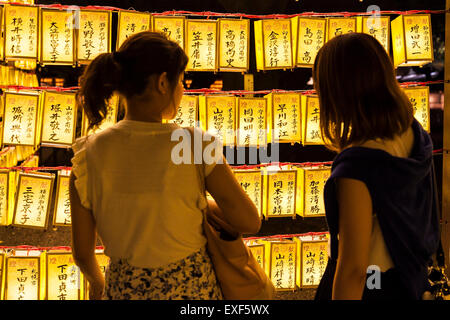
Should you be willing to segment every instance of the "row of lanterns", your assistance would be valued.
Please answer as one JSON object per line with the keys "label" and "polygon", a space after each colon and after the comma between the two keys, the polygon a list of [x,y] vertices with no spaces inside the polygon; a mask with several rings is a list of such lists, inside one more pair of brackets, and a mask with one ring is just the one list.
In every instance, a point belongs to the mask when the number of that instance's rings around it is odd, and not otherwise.
{"label": "row of lanterns", "polygon": [[[80,270],[75,263],[70,248],[53,248],[45,250],[14,248],[0,250],[0,300],[87,300],[89,295],[89,285]],[[244,240],[254,256],[274,285],[277,291],[295,290],[299,288],[313,288],[317,287],[325,270],[328,259],[328,233],[324,233],[317,235],[311,234],[298,235],[288,238],[267,238]],[[109,263],[109,258],[104,254],[102,249],[96,249],[96,258],[104,275]]]}
{"label": "row of lanterns", "polygon": [[[429,14],[401,15],[391,21],[389,16],[330,17],[326,18],[310,17],[299,15],[292,18],[254,20],[254,35],[257,70],[288,69],[298,67],[312,67],[316,54],[325,42],[338,35],[353,32],[361,32],[369,34],[378,39],[389,54],[391,36],[394,66],[417,66],[432,62],[434,57],[432,41],[431,18]],[[98,54],[112,51],[112,11],[78,9],[72,6],[64,10],[25,5],[7,4],[0,8],[0,21],[3,21],[4,39],[0,39],[0,60],[36,60],[42,65],[73,65],[90,63]],[[189,59],[187,71],[229,71],[246,72],[249,68],[250,36],[250,20],[223,18],[217,20],[207,19],[188,19],[184,16],[171,16],[124,10],[119,10],[116,49],[121,45],[126,38],[135,33],[148,30],[163,32],[185,49]]]}

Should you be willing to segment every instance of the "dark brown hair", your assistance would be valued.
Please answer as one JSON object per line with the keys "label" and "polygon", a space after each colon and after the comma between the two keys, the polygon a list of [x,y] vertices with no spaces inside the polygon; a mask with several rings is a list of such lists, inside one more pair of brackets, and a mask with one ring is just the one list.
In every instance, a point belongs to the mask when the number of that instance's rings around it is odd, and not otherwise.
{"label": "dark brown hair", "polygon": [[368,140],[377,139],[391,139],[395,136],[406,131],[413,121],[413,110],[410,101],[397,82],[393,65],[383,46],[372,36],[361,33],[351,33],[335,37],[327,42],[319,51],[315,60],[313,71],[314,86],[318,94],[320,103],[320,125],[323,139],[327,147],[333,150],[339,151],[354,143],[362,143]]}
{"label": "dark brown hair", "polygon": [[184,72],[188,59],[184,51],[177,43],[170,40],[162,33],[145,31],[133,35],[126,39],[117,52],[100,54],[88,65],[80,79],[80,88],[77,94],[77,100],[83,107],[89,120],[89,128],[95,127],[103,121],[107,112],[107,103],[115,91],[127,99],[143,93],[148,83],[149,77],[154,74],[161,74],[167,71],[167,76],[173,90],[176,86],[180,75]]}

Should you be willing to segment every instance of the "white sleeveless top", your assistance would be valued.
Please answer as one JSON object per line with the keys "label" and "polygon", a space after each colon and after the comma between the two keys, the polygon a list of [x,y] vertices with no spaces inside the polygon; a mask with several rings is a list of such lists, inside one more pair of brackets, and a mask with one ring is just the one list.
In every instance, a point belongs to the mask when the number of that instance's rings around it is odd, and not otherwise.
{"label": "white sleeveless top", "polygon": [[[83,206],[91,210],[96,222],[97,231],[105,248],[105,254],[112,259],[127,259],[131,265],[146,268],[156,268],[183,259],[205,246],[206,240],[202,232],[202,208],[206,207],[206,203],[199,204],[200,190],[195,165],[180,164],[176,166],[171,159],[172,148],[180,142],[171,140],[172,131],[181,128],[177,125],[123,120],[113,126],[89,137],[79,138],[73,146],[74,153],[72,170],[76,177],[75,184]],[[216,163],[205,164],[205,177],[212,171]]]}

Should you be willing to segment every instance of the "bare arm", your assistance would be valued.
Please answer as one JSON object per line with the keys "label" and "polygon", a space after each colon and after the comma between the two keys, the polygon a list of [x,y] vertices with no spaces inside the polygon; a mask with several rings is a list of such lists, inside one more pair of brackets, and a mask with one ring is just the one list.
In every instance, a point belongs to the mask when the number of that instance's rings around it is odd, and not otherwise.
{"label": "bare arm", "polygon": [[369,191],[364,183],[358,180],[345,178],[337,178],[337,194],[339,206],[339,253],[336,272],[333,285],[333,289],[332,300],[357,300],[361,299],[365,285],[366,275],[369,259],[370,241],[372,229],[372,202]]}
{"label": "bare arm", "polygon": [[87,279],[90,285],[90,299],[101,299],[104,286],[104,277],[101,271],[97,260],[95,256],[96,236],[96,225],[91,211],[82,206],[79,196],[74,184],[75,176],[71,172],[69,188],[72,220],[72,244],[73,256],[76,264],[80,267],[81,271]]}

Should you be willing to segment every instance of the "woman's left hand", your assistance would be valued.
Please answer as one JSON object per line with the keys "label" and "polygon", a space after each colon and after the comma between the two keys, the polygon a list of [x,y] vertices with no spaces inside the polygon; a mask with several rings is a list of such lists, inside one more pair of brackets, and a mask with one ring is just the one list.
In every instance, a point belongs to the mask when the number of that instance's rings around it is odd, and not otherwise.
{"label": "woman's left hand", "polygon": [[104,282],[96,282],[94,283],[89,283],[89,300],[102,300],[103,295],[104,291]]}

